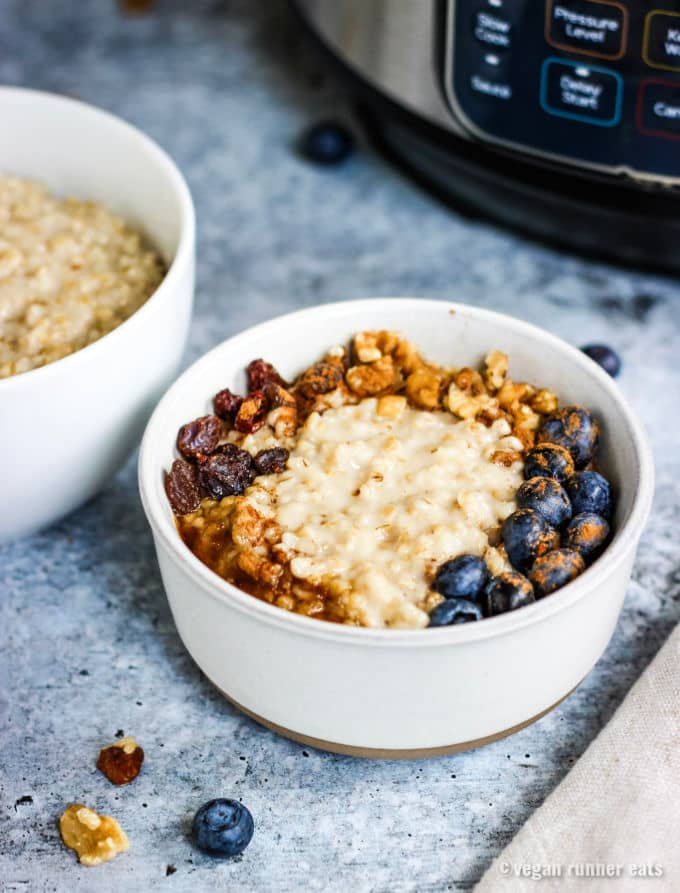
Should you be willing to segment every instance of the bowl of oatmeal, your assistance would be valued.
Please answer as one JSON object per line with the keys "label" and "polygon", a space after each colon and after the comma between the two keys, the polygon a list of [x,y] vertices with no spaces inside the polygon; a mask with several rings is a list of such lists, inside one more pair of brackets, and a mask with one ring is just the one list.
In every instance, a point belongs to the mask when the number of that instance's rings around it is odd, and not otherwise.
{"label": "bowl of oatmeal", "polygon": [[581,681],[606,646],[615,624],[651,498],[653,469],[645,436],[611,379],[576,349],[525,322],[463,305],[408,299],[378,299],[313,308],[257,326],[213,350],[181,377],[160,402],[147,428],[140,453],[140,490],[178,632],[201,669],[239,708],[271,728],[318,747],[371,756],[416,756],[472,747],[518,729],[553,707]]}
{"label": "bowl of oatmeal", "polygon": [[0,527],[0,542],[35,531],[75,509],[107,483],[133,449],[153,404],[176,373],[187,336],[193,295],[194,211],[186,183],[171,159],[145,135],[108,113],[71,99],[24,89],[0,88],[0,112],[6,132],[13,134],[0,147],[0,465],[5,469]]}

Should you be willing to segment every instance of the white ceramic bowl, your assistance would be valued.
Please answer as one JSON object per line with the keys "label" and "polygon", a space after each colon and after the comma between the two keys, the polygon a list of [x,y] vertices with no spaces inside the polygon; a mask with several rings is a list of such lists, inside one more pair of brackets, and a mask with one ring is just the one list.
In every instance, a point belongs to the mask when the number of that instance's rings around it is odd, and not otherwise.
{"label": "white ceramic bowl", "polygon": [[14,88],[0,88],[0,115],[3,137],[0,141],[0,172],[40,181],[55,195],[91,199],[107,206],[145,234],[169,266],[168,273],[152,297],[122,325],[93,344],[52,364],[0,381],[0,475],[3,484],[0,505],[0,541],[27,534],[67,514],[88,499],[110,479],[136,445],[152,407],[176,373],[187,338],[193,296],[195,241],[194,211],[187,185],[174,163],[154,142],[118,118],[86,104],[46,93]]}
{"label": "white ceramic bowl", "polygon": [[[199,360],[171,387],[152,416],[143,439],[139,468],[141,496],[153,533],[162,576],[178,631],[193,658],[212,682],[247,713],[284,734],[322,748],[363,755],[414,756],[468,748],[506,734],[539,717],[577,686],[603,652],[614,628],[625,592],[638,541],[650,508],[653,486],[652,458],[644,434],[613,381],[578,350],[542,330],[506,316],[463,305],[410,299],[378,299],[316,307],[272,320],[226,341]],[[293,377],[332,345],[347,341],[355,331],[378,328],[397,329],[438,362],[458,365],[478,363],[492,347],[509,353],[512,377],[553,388],[565,402],[588,406],[602,422],[602,465],[616,486],[617,502],[613,539],[601,558],[577,580],[543,600],[514,612],[469,625],[415,631],[373,630],[341,626],[288,613],[238,590],[205,567],[180,540],[163,488],[163,469],[170,467],[179,425],[210,410],[210,397],[223,387],[243,392],[245,364],[260,356],[274,363],[284,376]]]}

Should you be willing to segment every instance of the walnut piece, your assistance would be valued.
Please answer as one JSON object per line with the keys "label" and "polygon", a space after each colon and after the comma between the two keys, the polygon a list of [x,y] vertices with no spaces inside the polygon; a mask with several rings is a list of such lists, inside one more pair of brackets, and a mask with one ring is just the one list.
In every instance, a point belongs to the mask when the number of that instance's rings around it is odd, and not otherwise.
{"label": "walnut piece", "polygon": [[395,419],[400,417],[406,406],[406,398],[399,395],[387,395],[378,399],[376,410],[376,414],[383,417]]}
{"label": "walnut piece", "polygon": [[492,463],[501,465],[505,467],[511,467],[516,462],[521,461],[521,454],[515,450],[505,451],[507,450],[495,450],[490,457],[490,462]]}
{"label": "walnut piece", "polygon": [[400,342],[399,333],[383,330],[381,331],[367,331],[358,333],[353,340],[354,354],[360,363],[371,363],[379,359],[383,356],[391,354]]}
{"label": "walnut piece", "polygon": [[118,853],[127,851],[130,844],[125,833],[116,820],[110,816],[100,815],[82,804],[75,803],[69,806],[60,818],[60,832],[65,845],[76,852],[81,863],[87,866],[95,866],[113,859]]}
{"label": "walnut piece", "polygon": [[450,412],[462,419],[472,419],[482,414],[492,420],[498,416],[498,401],[494,398],[485,393],[474,395],[460,389],[455,382],[451,382],[447,397],[447,405]]}
{"label": "walnut piece", "polygon": [[394,387],[396,378],[396,372],[392,358],[388,356],[383,356],[370,364],[353,366],[347,372],[345,377],[348,387],[356,394],[361,397],[370,396],[376,396]]}
{"label": "walnut piece", "polygon": [[491,390],[496,391],[500,389],[503,384],[509,368],[509,360],[507,355],[498,350],[494,350],[487,355],[485,362],[484,380],[487,387]]}
{"label": "walnut piece", "polygon": [[429,410],[437,408],[439,404],[441,383],[441,378],[429,369],[423,367],[411,373],[406,380],[406,393],[411,403],[417,407]]}
{"label": "walnut piece", "polygon": [[144,759],[144,751],[132,737],[128,736],[101,750],[95,766],[115,785],[121,785],[128,784],[138,776]]}
{"label": "walnut piece", "polygon": [[559,401],[555,393],[548,389],[543,388],[537,391],[530,401],[530,405],[533,410],[541,414],[549,414],[557,410],[559,406]]}

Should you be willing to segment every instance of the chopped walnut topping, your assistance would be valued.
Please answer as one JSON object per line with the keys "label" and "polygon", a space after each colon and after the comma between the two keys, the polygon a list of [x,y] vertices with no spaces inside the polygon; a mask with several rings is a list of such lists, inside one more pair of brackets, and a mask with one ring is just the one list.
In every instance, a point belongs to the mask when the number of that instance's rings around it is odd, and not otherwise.
{"label": "chopped walnut topping", "polygon": [[494,350],[487,355],[485,362],[484,380],[488,389],[496,391],[500,389],[504,382],[509,368],[509,360],[507,355],[500,351]]}
{"label": "chopped walnut topping", "polygon": [[402,413],[406,406],[406,398],[399,395],[389,395],[379,398],[376,410],[377,415],[390,418],[398,418]]}
{"label": "chopped walnut topping", "polygon": [[490,460],[492,463],[499,464],[505,467],[511,467],[515,462],[519,462],[522,458],[520,452],[514,450],[512,451],[497,450],[490,455]]}
{"label": "chopped walnut topping", "polygon": [[530,405],[533,410],[541,414],[549,414],[557,410],[559,406],[559,401],[556,395],[550,389],[539,389],[531,399]]}
{"label": "chopped walnut topping", "polygon": [[497,576],[503,573],[513,570],[506,553],[504,545],[491,545],[486,548],[483,556],[488,568],[492,575]]}
{"label": "chopped walnut topping", "polygon": [[411,373],[406,380],[406,393],[411,403],[415,406],[424,409],[433,410],[439,406],[441,383],[440,377],[428,369],[423,367]]}
{"label": "chopped walnut topping", "polygon": [[460,418],[465,419],[471,419],[482,413],[487,413],[494,414],[498,407],[496,399],[484,393],[474,396],[462,390],[454,382],[450,385],[447,397],[447,403],[449,411]]}
{"label": "chopped walnut topping", "polygon": [[483,379],[481,375],[478,371],[465,366],[454,375],[454,382],[458,389],[466,392],[471,395],[476,396],[486,392]]}
{"label": "chopped walnut topping", "polygon": [[392,358],[388,356],[383,356],[370,364],[354,366],[348,370],[345,377],[347,384],[352,391],[360,397],[375,396],[388,391],[394,387],[397,379],[397,373]]}
{"label": "chopped walnut topping", "polygon": [[510,379],[506,379],[496,395],[500,406],[511,411],[515,411],[521,403],[531,398],[536,391],[531,385],[521,382],[515,382]]}
{"label": "chopped walnut topping", "polygon": [[381,358],[382,356],[391,354],[400,342],[399,333],[383,330],[381,331],[367,331],[358,333],[353,340],[353,344],[354,354],[360,363],[371,363]]}
{"label": "chopped walnut topping", "polygon": [[116,820],[110,816],[100,815],[82,804],[75,803],[69,806],[60,818],[60,831],[64,844],[76,852],[81,863],[87,866],[95,866],[113,859],[118,853],[126,851],[129,847],[129,842],[125,833]]}

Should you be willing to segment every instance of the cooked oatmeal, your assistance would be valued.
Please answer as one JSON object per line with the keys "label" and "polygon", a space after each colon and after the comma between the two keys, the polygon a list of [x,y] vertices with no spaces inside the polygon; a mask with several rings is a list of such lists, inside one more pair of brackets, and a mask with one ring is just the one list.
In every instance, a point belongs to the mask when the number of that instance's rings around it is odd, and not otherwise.
{"label": "cooked oatmeal", "polygon": [[[504,418],[487,426],[477,421],[456,419],[451,413],[426,412],[403,405],[397,417],[380,415],[380,400],[367,397],[359,403],[308,416],[283,473],[259,477],[245,493],[239,515],[246,509],[275,524],[279,535],[271,550],[286,560],[293,578],[324,588],[344,607],[347,620],[368,627],[423,627],[427,625],[428,585],[438,565],[451,556],[467,553],[483,555],[490,549],[489,536],[516,507],[514,495],[522,481],[522,462],[518,459],[507,466],[489,460],[496,451],[516,452],[521,446]],[[243,552],[252,547],[246,538]]]}
{"label": "cooked oatmeal", "polygon": [[53,362],[86,346],[114,329],[136,311],[150,296],[163,278],[164,268],[160,256],[147,245],[139,234],[105,208],[93,202],[55,198],[39,184],[14,177],[0,176],[0,379]]}

